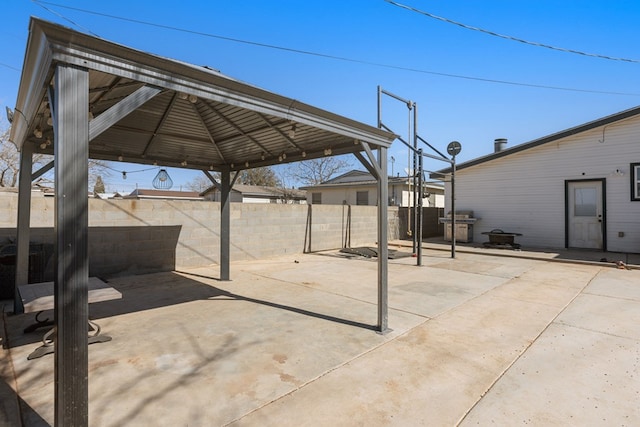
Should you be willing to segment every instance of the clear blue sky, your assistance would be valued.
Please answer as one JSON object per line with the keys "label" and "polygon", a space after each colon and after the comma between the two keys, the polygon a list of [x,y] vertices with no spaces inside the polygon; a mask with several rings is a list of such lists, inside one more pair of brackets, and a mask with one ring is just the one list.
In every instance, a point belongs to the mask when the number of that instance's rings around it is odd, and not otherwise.
{"label": "clear blue sky", "polygon": [[[377,86],[418,103],[418,134],[442,151],[451,140],[459,140],[463,147],[458,162],[491,153],[494,138],[509,138],[509,147],[635,106],[640,104],[640,2],[633,0],[468,0],[452,1],[396,0],[402,4],[474,27],[532,42],[593,54],[633,60],[637,62],[604,59],[535,46],[471,30],[393,5],[383,0],[263,1],[204,1],[184,0],[177,2],[114,0],[98,2],[54,0],[49,3],[14,0],[3,2],[2,45],[0,59],[0,106],[14,107],[27,38],[29,16],[35,16],[147,52],[213,68],[254,85],[375,126],[377,114]],[[407,106],[385,97],[383,104],[383,121],[397,133],[407,137]],[[150,188],[155,171],[129,175],[125,182],[117,172],[106,179],[108,189],[125,191],[133,187]],[[395,175],[407,167],[407,149],[397,141],[390,150]],[[206,36],[120,20],[71,9],[75,8],[212,35]],[[210,36],[219,36],[353,60],[347,61],[236,42]],[[170,170],[176,190],[195,174]],[[434,171],[447,165],[443,163],[427,161],[425,167]],[[146,167],[114,164],[115,169],[133,171]],[[527,85],[576,89],[559,90]],[[505,81],[521,85],[482,81]]]}

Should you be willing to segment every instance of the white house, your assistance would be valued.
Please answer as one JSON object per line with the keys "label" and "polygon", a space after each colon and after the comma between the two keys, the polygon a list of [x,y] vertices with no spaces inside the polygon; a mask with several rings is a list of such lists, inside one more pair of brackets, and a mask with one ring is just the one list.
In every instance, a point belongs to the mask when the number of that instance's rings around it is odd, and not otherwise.
{"label": "white house", "polygon": [[[496,229],[521,234],[516,241],[526,247],[582,248],[635,253],[640,252],[640,107],[636,107],[507,149],[499,150],[502,144],[496,141],[497,152],[457,165],[455,181],[456,211],[471,210],[478,219],[474,227],[474,241],[481,242],[489,240],[482,233]],[[452,172],[448,169],[431,174],[432,178]],[[450,211],[450,199],[447,195],[445,211]],[[450,183],[446,182],[445,191],[450,194]]]}
{"label": "white house", "polygon": [[[320,204],[377,205],[377,181],[369,172],[353,170],[314,186],[301,187],[302,190],[307,190],[307,203]],[[388,177],[388,183],[389,205],[405,207],[412,205],[413,195],[413,181],[411,177]],[[438,183],[423,183],[423,207],[444,207],[444,187]]]}

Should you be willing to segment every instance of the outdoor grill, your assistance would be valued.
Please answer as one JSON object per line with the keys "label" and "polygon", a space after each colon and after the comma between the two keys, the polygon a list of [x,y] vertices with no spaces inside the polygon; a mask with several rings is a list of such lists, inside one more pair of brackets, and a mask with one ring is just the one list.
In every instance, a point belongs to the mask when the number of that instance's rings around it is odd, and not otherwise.
{"label": "outdoor grill", "polygon": [[[457,211],[455,216],[456,236],[456,242],[470,243],[473,242],[473,224],[480,218],[473,218],[473,211]],[[439,222],[445,224],[445,241],[452,241],[452,221],[451,212],[449,212],[446,217],[439,218]]]}

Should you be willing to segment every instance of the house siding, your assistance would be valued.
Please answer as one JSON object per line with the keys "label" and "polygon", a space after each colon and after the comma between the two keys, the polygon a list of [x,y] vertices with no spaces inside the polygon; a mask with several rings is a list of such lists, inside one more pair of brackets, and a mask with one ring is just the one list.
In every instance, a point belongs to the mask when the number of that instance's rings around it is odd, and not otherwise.
{"label": "house siding", "polygon": [[[481,233],[498,228],[506,231],[522,233],[518,240],[523,246],[540,247],[565,247],[565,180],[605,180],[605,196],[606,243],[608,250],[619,252],[640,252],[640,202],[630,201],[629,163],[640,161],[640,117],[633,117],[628,119],[554,141],[535,147],[459,170],[456,176],[456,210],[473,210],[478,220],[474,227],[474,241],[479,242],[488,240]],[[445,210],[450,211],[450,200],[447,196]],[[448,182],[445,191],[450,195],[451,188]],[[625,233],[623,237],[619,237],[619,232]]]}
{"label": "house siding", "polygon": [[[341,204],[353,205],[357,205],[357,191],[364,191],[368,192],[368,206],[377,206],[377,188],[373,188],[364,186],[351,186],[349,187],[324,188],[320,190],[313,190],[313,192],[322,193],[322,204],[333,205],[343,205]],[[308,193],[308,203],[312,202],[310,193]]]}

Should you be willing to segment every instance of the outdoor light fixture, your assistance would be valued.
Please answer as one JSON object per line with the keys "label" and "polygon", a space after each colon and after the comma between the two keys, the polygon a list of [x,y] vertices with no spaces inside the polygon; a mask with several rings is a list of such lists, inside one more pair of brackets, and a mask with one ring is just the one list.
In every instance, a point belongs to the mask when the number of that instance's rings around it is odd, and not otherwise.
{"label": "outdoor light fixture", "polygon": [[198,99],[199,98],[195,95],[189,95],[188,98],[189,102],[194,103],[196,103]]}
{"label": "outdoor light fixture", "polygon": [[52,117],[48,117],[46,123],[48,124],[46,125],[52,126],[53,122],[53,121]]}
{"label": "outdoor light fixture", "polygon": [[249,167],[249,163],[247,160],[245,163],[245,167]]}
{"label": "outdoor light fixture", "polygon": [[173,182],[168,173],[165,169],[160,169],[156,176],[152,182],[154,188],[159,189],[169,189],[173,187]]}
{"label": "outdoor light fixture", "polygon": [[278,161],[282,162],[283,160],[283,158],[281,154],[278,158]]}
{"label": "outdoor light fixture", "polygon": [[186,159],[181,162],[181,166],[185,167],[188,164]]}
{"label": "outdoor light fixture", "polygon": [[261,160],[265,161],[263,160],[265,160],[265,155],[263,152],[261,155]]}
{"label": "outdoor light fixture", "polygon": [[306,156],[306,151],[302,151],[302,152],[301,154],[304,159]]}
{"label": "outdoor light fixture", "polygon": [[209,170],[213,170],[214,168],[213,164],[212,166],[211,164],[209,167]]}
{"label": "outdoor light fixture", "polygon": [[178,93],[178,98],[184,100],[186,100],[188,97],[189,96],[185,93],[181,92]]}
{"label": "outdoor light fixture", "polygon": [[40,127],[36,127],[33,133],[36,138],[42,138],[43,134],[42,129],[41,131]]}
{"label": "outdoor light fixture", "polygon": [[123,156],[121,155],[118,156],[118,161],[123,161]]}
{"label": "outdoor light fixture", "polygon": [[12,123],[14,114],[13,110],[11,110],[7,105],[6,108],[6,113],[7,121],[10,123]]}
{"label": "outdoor light fixture", "polygon": [[286,159],[287,156],[286,153],[283,152],[282,157],[284,159]]}
{"label": "outdoor light fixture", "polygon": [[294,137],[295,139],[296,129],[296,125],[297,124],[293,123],[288,133],[288,136],[293,139]]}
{"label": "outdoor light fixture", "polygon": [[234,168],[234,163],[231,163],[230,168],[234,169],[232,168]]}

